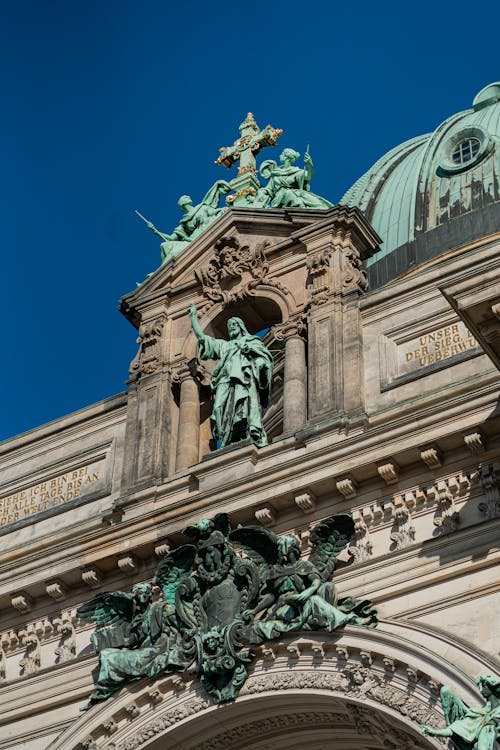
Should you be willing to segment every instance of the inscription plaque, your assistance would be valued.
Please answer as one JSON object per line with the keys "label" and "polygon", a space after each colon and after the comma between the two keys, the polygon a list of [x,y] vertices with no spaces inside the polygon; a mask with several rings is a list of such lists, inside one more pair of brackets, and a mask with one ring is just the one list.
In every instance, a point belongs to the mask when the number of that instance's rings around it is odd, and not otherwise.
{"label": "inscription plaque", "polygon": [[22,520],[32,515],[64,503],[70,500],[80,497],[87,487],[100,479],[102,475],[102,461],[97,461],[25,488],[7,496],[0,498],[0,527],[11,523]]}
{"label": "inscription plaque", "polygon": [[399,344],[398,348],[399,364],[399,375],[416,369],[429,366],[477,347],[477,342],[465,326],[462,321],[458,322],[436,329],[404,343]]}

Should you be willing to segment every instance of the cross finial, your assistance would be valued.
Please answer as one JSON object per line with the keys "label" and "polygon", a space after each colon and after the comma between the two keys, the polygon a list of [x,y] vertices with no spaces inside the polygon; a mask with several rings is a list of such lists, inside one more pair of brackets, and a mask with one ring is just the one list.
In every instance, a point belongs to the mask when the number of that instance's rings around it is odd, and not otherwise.
{"label": "cross finial", "polygon": [[257,174],[255,154],[263,148],[276,145],[278,139],[284,130],[276,129],[268,125],[261,131],[254,118],[253,114],[249,112],[246,118],[239,126],[241,136],[234,142],[233,146],[221,148],[219,156],[215,163],[219,165],[223,165],[230,169],[236,161],[239,161],[238,175],[248,173]]}

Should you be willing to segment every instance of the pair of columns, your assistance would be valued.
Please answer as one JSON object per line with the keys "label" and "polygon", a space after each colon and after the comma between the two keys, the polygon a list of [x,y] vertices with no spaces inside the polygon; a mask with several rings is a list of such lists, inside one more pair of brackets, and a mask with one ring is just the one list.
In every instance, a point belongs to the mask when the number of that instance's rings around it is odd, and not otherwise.
{"label": "pair of columns", "polygon": [[[307,372],[304,334],[305,326],[295,323],[286,323],[276,326],[273,330],[276,339],[285,341],[285,352],[283,398],[283,435],[292,434],[303,427],[307,420]],[[175,470],[179,471],[197,463],[200,457],[200,371],[194,362],[182,364],[174,373],[174,381],[179,384],[179,416]]]}

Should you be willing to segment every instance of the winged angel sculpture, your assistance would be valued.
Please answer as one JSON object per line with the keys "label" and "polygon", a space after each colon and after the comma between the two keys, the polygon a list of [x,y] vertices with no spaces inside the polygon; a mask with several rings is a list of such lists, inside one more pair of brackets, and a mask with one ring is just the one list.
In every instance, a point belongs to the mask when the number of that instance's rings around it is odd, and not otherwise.
{"label": "winged angel sculpture", "polygon": [[[183,531],[194,542],[174,549],[159,563],[152,585],[145,583],[136,584],[129,595],[121,591],[100,594],[79,608],[77,616],[98,626],[92,636],[92,643],[99,656],[98,678],[87,708],[107,698],[131,680],[171,672],[181,672],[193,666],[206,690],[221,702],[234,699],[247,678],[247,666],[254,657],[252,647],[291,631],[310,630],[333,630],[347,623],[376,626],[376,614],[370,602],[350,598],[338,599],[331,577],[339,554],[347,545],[354,532],[354,523],[349,515],[336,514],[316,525],[311,532],[312,551],[309,560],[302,559],[299,540],[293,535],[278,536],[266,528],[247,526],[231,531],[227,514],[218,514],[212,519],[203,519]],[[153,601],[153,585],[163,592],[159,601]],[[236,548],[247,555],[242,558]]]}
{"label": "winged angel sculpture", "polygon": [[493,675],[485,674],[478,677],[477,684],[485,701],[484,705],[477,708],[470,708],[461,699],[447,684],[441,688],[440,696],[447,726],[442,729],[435,729],[426,725],[421,726],[425,735],[450,738],[453,746],[457,750],[499,750],[500,728],[500,678]]}

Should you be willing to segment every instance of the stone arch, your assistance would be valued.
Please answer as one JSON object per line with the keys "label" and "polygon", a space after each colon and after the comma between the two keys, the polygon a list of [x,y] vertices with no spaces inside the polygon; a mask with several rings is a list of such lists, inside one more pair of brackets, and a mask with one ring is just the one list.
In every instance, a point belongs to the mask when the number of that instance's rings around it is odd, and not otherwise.
{"label": "stone arch", "polygon": [[[263,282],[245,294],[235,294],[209,306],[201,307],[198,316],[202,331],[217,338],[227,338],[227,321],[234,316],[242,318],[250,333],[254,334],[268,327],[269,331],[264,338],[264,342],[273,353],[275,365],[270,401],[264,418],[265,429],[270,440],[285,432],[290,432],[289,426],[284,424],[284,413],[296,412],[298,404],[302,404],[302,413],[297,419],[296,429],[304,425],[307,418],[307,370],[305,340],[305,322],[292,294],[281,285],[276,286]],[[211,412],[211,397],[207,387],[199,391],[200,401],[198,412],[198,458],[210,452],[211,436],[209,419]],[[293,385],[297,390],[297,382],[302,382],[302,393],[293,395],[288,399],[292,405],[288,410],[284,409],[286,356],[289,364],[292,358],[299,361],[300,374],[297,378],[297,365],[292,362],[292,373]],[[185,339],[182,349],[183,362],[195,362],[197,357],[197,340],[191,329]],[[205,366],[198,369],[198,380],[208,386],[210,377]],[[300,330],[297,338],[288,344],[288,356],[286,339],[294,336]],[[176,462],[177,468],[184,468],[184,464],[181,457]],[[190,435],[188,443],[197,442]]]}
{"label": "stone arch", "polygon": [[[199,313],[200,326],[208,335],[225,336],[227,332],[225,327],[228,319],[235,315],[244,319],[250,332],[254,333],[264,327],[263,323],[266,315],[270,324],[285,323],[292,319],[297,313],[297,307],[295,299],[289,291],[264,284],[260,284],[242,299],[224,301],[214,304],[209,307],[201,307]],[[196,356],[197,344],[194,334],[190,330],[183,345],[183,358],[189,360]],[[261,310],[261,315],[250,316],[250,321],[245,315],[246,310]],[[262,322],[259,328],[259,318]]]}
{"label": "stone arch", "polygon": [[[166,747],[177,747],[183,750],[243,750],[251,746],[261,750],[299,750],[301,740],[312,750],[318,750],[334,738],[336,750],[372,750],[411,747],[421,750],[442,747],[438,740],[421,736],[420,724],[445,725],[439,699],[441,684],[450,684],[468,704],[476,705],[482,701],[473,681],[479,673],[496,669],[483,655],[465,649],[462,644],[418,625],[386,621],[373,630],[348,625],[339,633],[304,633],[260,646],[246,682],[234,703],[218,706],[191,675],[172,675],[131,684],[111,700],[91,710],[56,739],[48,750],[162,750]],[[296,743],[289,741],[293,730]]]}

